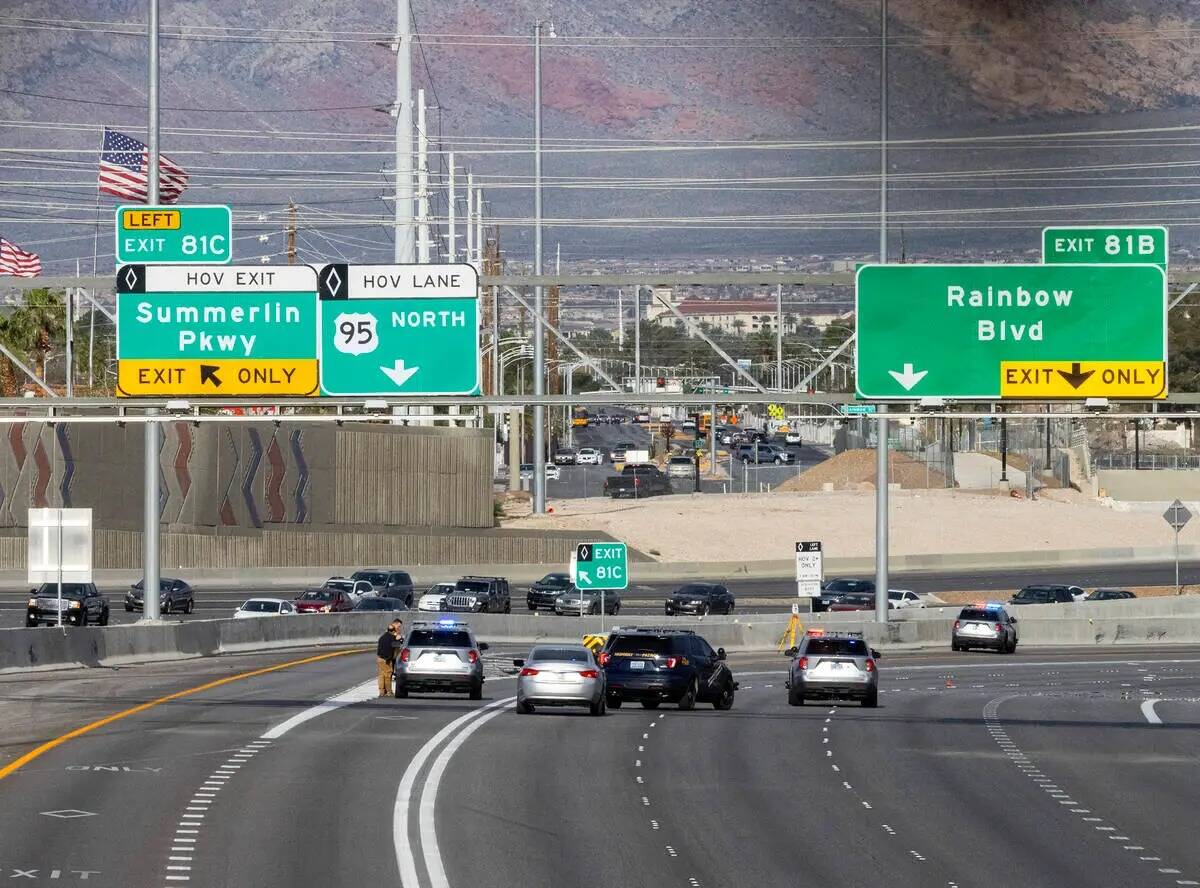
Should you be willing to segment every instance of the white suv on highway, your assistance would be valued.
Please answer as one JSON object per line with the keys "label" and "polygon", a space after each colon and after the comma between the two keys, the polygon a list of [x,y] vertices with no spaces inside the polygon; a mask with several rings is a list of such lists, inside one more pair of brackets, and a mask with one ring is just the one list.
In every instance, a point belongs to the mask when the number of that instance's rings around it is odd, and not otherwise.
{"label": "white suv on highway", "polygon": [[583,447],[577,452],[576,459],[576,465],[602,465],[603,461],[603,457],[601,453],[598,449],[589,447]]}

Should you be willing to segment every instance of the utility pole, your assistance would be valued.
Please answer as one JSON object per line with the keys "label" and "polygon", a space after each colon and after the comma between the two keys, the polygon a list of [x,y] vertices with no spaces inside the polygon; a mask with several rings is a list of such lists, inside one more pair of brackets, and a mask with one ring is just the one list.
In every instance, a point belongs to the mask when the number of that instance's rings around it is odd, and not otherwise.
{"label": "utility pole", "polygon": [[[502,381],[500,374],[499,344],[500,340],[500,307],[498,299],[499,287],[492,285],[492,325],[493,357],[493,373],[494,385],[493,394],[500,394]],[[503,268],[500,259],[500,229],[498,225],[494,229],[494,236],[490,271],[494,274],[499,274]]]}
{"label": "utility pole", "polygon": [[[144,452],[143,551],[143,620],[156,621],[160,618],[159,601],[159,429],[157,420],[151,419],[144,424],[143,438]],[[159,75],[158,52],[159,30],[159,0],[149,0],[148,33],[149,50],[148,91],[148,159],[147,204],[153,206],[159,203]],[[156,409],[148,409],[147,414],[156,414]]]}
{"label": "utility pole", "polygon": [[287,244],[286,250],[287,260],[287,264],[291,265],[295,264],[296,252],[297,216],[295,203],[289,200],[288,211]]}
{"label": "utility pole", "polygon": [[415,258],[413,231],[414,212],[413,189],[413,135],[412,102],[410,0],[397,0],[396,71],[396,90],[394,111],[396,119],[395,136],[395,183],[396,187],[394,213],[394,262],[399,263],[413,263]]}
{"label": "utility pole", "polygon": [[783,348],[783,318],[782,285],[777,285],[776,292],[776,306],[777,310],[776,321],[776,387],[782,390],[783,386],[782,380],[783,364],[782,352]]}
{"label": "utility pole", "polygon": [[422,87],[418,90],[417,109],[417,133],[418,155],[417,180],[418,184],[417,204],[418,232],[418,261],[425,264],[430,262],[431,245],[429,221],[430,207],[428,177],[428,135],[426,117],[425,91]]}
{"label": "utility pole", "polygon": [[[888,451],[888,433],[887,404],[879,404],[877,408],[876,499],[876,621],[886,623],[888,619],[889,528]],[[886,263],[888,258],[887,239],[887,113],[888,109],[887,88],[887,0],[880,0],[880,198],[879,240],[880,263]]]}
{"label": "utility pole", "polygon": [[456,192],[455,169],[455,157],[453,152],[448,152],[448,177],[447,181],[448,193],[448,212],[447,216],[448,234],[448,262],[453,264],[456,260]]}
{"label": "utility pole", "polygon": [[475,212],[477,267],[482,268],[484,259],[483,258],[486,246],[485,241],[483,219],[482,220],[483,202],[483,195],[481,187],[475,190],[475,202],[476,208]]}
{"label": "utility pole", "polygon": [[618,294],[617,326],[618,330],[618,349],[623,351],[625,343],[625,328],[623,310],[623,291],[619,289]]}
{"label": "utility pole", "polygon": [[[541,47],[543,24],[539,19],[534,26],[534,108],[535,115],[534,136],[534,242],[534,275],[541,276],[543,272],[542,227],[542,92]],[[533,452],[534,475],[533,480],[533,514],[545,514],[546,504],[545,451],[545,405],[539,404],[534,407]],[[544,289],[540,284],[535,287],[534,312],[534,395],[545,395],[545,331],[543,325],[543,301]]]}
{"label": "utility pole", "polygon": [[473,171],[468,170],[467,174],[466,195],[465,244],[465,259],[468,264],[474,265],[476,261],[475,256],[473,206],[473,194],[474,190],[473,179]]}
{"label": "utility pole", "polygon": [[634,350],[634,392],[640,395],[641,363],[640,328],[640,285],[634,285],[633,292],[633,302]]}

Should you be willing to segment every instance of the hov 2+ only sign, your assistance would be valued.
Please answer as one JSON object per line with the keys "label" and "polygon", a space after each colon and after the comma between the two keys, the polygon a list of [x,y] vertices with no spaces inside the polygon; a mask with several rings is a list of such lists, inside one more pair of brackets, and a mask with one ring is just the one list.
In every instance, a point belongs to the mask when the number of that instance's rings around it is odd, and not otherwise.
{"label": "hov 2+ only sign", "polygon": [[822,543],[818,541],[803,541],[795,543],[795,560],[797,591],[798,597],[804,597],[815,598],[820,596],[823,577],[823,556]]}
{"label": "hov 2+ only sign", "polygon": [[870,400],[925,398],[1015,399],[1157,399],[1166,398],[1166,275],[1162,268],[1148,264],[1040,265],[867,265],[859,269],[856,281],[857,339],[856,362],[858,397]]}
{"label": "hov 2+ only sign", "polygon": [[323,267],[318,275],[320,292],[319,345],[321,391],[331,396],[476,395],[480,388],[478,282],[476,270],[468,264],[438,265],[358,265],[334,264]]}
{"label": "hov 2+ only sign", "polygon": [[117,270],[117,316],[118,396],[316,396],[318,383],[316,329],[317,308],[316,273],[310,266],[158,266],[126,265]]}
{"label": "hov 2+ only sign", "polygon": [[571,568],[573,582],[579,590],[624,590],[628,587],[627,546],[622,542],[598,542],[578,544]]}
{"label": "hov 2+ only sign", "polygon": [[173,207],[139,206],[117,206],[115,220],[115,248],[116,264],[137,263],[165,265],[196,264],[226,264],[232,262],[232,215],[230,207],[225,205],[194,205]]}

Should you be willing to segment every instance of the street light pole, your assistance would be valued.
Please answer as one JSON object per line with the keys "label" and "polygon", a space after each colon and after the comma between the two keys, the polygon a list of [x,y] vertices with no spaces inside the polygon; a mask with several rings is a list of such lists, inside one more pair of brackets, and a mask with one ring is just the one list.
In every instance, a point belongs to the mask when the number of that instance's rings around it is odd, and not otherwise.
{"label": "street light pole", "polygon": [[[143,431],[144,457],[143,548],[143,620],[150,621],[159,620],[159,424],[154,420],[145,422]],[[153,206],[159,203],[159,68],[158,50],[159,32],[159,0],[149,0],[148,136],[147,189],[147,204]],[[150,409],[146,412],[153,415],[157,410]]]}
{"label": "street light pole", "polygon": [[[540,277],[543,272],[542,218],[543,214],[542,189],[542,96],[541,41],[544,22],[538,20],[534,28],[534,130],[534,275]],[[543,514],[546,509],[545,449],[545,407],[540,404],[534,407],[533,462],[534,468],[532,513]],[[545,332],[543,326],[543,305],[544,289],[540,284],[535,287],[534,310],[534,395],[545,394]]]}
{"label": "street light pole", "polygon": [[[888,519],[888,437],[889,433],[886,403],[877,407],[876,501],[876,622],[888,621],[888,586],[889,582]],[[887,54],[887,0],[880,0],[880,182],[879,261],[886,264],[888,257],[887,234],[887,141],[888,135]]]}

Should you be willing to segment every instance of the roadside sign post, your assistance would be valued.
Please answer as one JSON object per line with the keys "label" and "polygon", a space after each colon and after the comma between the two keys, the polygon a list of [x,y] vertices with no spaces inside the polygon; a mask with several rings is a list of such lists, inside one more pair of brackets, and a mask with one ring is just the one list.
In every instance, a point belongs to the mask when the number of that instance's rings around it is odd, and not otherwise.
{"label": "roadside sign post", "polygon": [[64,582],[79,583],[92,583],[93,546],[92,541],[92,508],[29,508],[28,516],[27,578],[30,583],[56,582],[57,586],[57,626],[62,627],[63,611],[62,587]]}
{"label": "roadside sign post", "polygon": [[1169,230],[1164,226],[1064,226],[1044,228],[1042,232],[1043,248],[1043,263],[1048,264],[1111,263],[1147,263],[1157,265],[1166,270],[1168,262]]}
{"label": "roadside sign post", "polygon": [[197,397],[231,397],[316,396],[318,388],[316,272],[308,266],[161,266],[127,265],[117,269],[117,318],[118,396]]}
{"label": "roadside sign post", "polygon": [[115,260],[117,265],[130,264],[179,265],[226,264],[232,262],[232,215],[230,207],[225,205],[191,205],[174,207],[137,205],[133,206],[118,206],[115,211]]}
{"label": "roadside sign post", "polygon": [[477,395],[480,388],[478,278],[475,268],[465,264],[439,265],[362,265],[330,264],[319,271],[319,347],[321,391],[331,396]]}
{"label": "roadside sign post", "polygon": [[1181,594],[1179,567],[1179,532],[1192,518],[1192,512],[1177,498],[1168,508],[1164,514],[1164,518],[1174,531],[1175,579],[1177,594]]}
{"label": "roadside sign post", "polygon": [[875,401],[943,398],[1003,400],[1163,399],[1167,394],[1166,361],[1166,276],[1162,268],[1151,264],[1097,264],[1081,265],[868,265],[860,268],[856,278],[857,345],[856,372],[858,398]]}
{"label": "roadside sign post", "polygon": [[797,595],[807,606],[806,610],[811,612],[813,599],[820,596],[823,577],[823,550],[821,541],[804,541],[795,543],[795,560]]}
{"label": "roadside sign post", "polygon": [[[595,542],[578,544],[571,563],[571,574],[572,582],[580,592],[595,590],[601,591],[600,612],[600,624],[603,631],[605,615],[605,590],[623,590],[628,588],[628,560],[627,545],[623,542]],[[581,593],[581,617],[583,606]]]}

